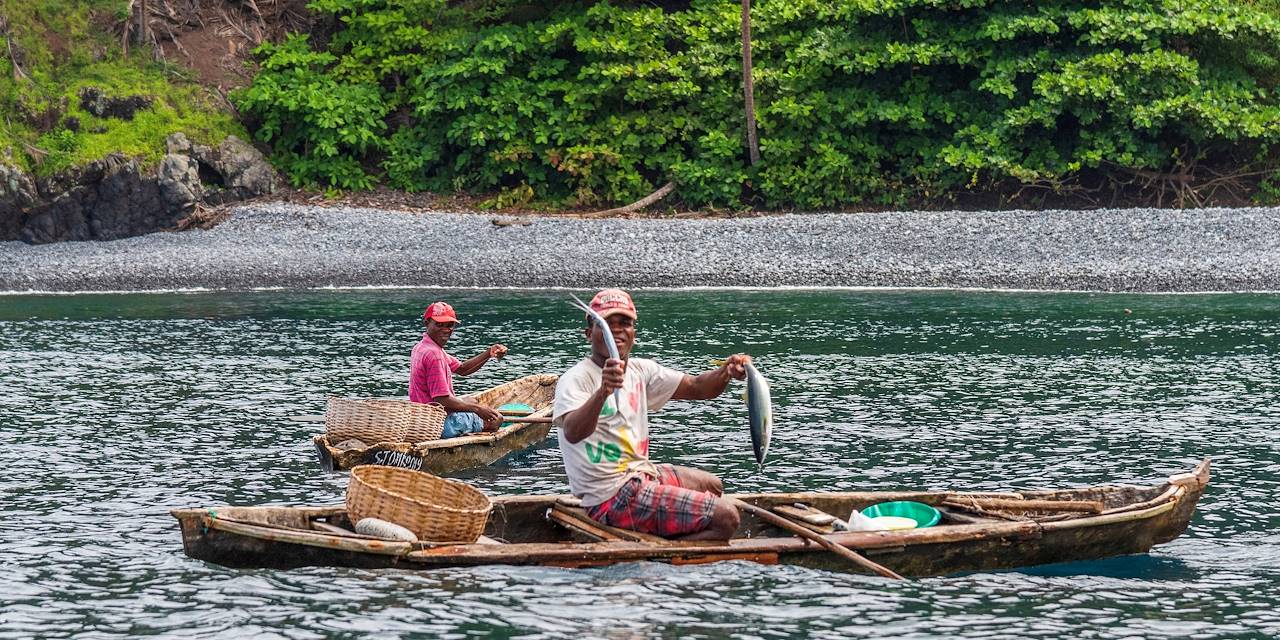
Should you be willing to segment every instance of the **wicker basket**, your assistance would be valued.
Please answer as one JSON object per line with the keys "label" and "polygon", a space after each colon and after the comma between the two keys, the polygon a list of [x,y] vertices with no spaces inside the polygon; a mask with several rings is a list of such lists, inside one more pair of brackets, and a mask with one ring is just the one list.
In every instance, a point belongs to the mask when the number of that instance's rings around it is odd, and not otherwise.
{"label": "wicker basket", "polygon": [[330,397],[325,415],[325,432],[334,443],[354,438],[370,444],[382,442],[420,442],[440,439],[447,412],[438,404],[421,404],[399,399],[354,399]]}
{"label": "wicker basket", "polygon": [[485,494],[465,483],[441,478],[424,472],[379,465],[361,465],[352,469],[346,500],[347,513],[353,523],[368,517],[374,517],[403,526],[425,541],[474,543],[483,533],[493,504]]}

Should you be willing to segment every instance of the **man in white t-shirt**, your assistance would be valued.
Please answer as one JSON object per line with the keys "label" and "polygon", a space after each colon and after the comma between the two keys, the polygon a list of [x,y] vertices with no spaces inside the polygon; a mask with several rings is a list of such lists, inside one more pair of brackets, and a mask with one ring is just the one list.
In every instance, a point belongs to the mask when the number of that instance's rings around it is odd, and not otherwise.
{"label": "man in white t-shirt", "polygon": [[[585,334],[591,345],[591,354],[562,375],[557,382],[552,422],[560,428],[559,440],[571,491],[593,519],[612,526],[686,540],[730,538],[740,524],[737,509],[718,498],[724,490],[720,479],[706,471],[668,464],[655,464],[649,460],[648,412],[660,410],[671,399],[711,399],[723,393],[731,378],[743,379],[750,357],[741,353],[730,356],[722,367],[692,377],[647,359],[630,357],[636,334],[636,309],[630,296],[620,289],[608,289],[598,292],[589,305],[609,323],[610,336],[588,319]],[[621,360],[609,358],[606,339],[615,341]],[[620,401],[613,396],[618,388]]]}

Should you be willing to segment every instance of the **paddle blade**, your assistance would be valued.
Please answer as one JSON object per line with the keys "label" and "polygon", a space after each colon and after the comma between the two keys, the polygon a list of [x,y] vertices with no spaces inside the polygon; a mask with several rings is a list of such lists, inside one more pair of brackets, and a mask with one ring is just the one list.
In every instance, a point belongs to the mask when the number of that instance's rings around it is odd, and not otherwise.
{"label": "paddle blade", "polygon": [[758,464],[762,465],[766,457],[771,437],[772,421],[772,407],[769,386],[767,381],[752,364],[748,363],[746,367],[746,402],[748,409],[750,432],[754,454]]}

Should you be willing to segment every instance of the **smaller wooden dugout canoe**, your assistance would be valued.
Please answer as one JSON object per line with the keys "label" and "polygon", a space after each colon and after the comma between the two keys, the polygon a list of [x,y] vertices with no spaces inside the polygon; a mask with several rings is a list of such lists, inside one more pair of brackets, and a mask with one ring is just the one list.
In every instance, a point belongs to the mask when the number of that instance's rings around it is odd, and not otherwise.
{"label": "smaller wooden dugout canoe", "polygon": [[[330,436],[320,435],[313,438],[321,467],[327,471],[344,471],[363,464],[376,464],[414,469],[440,475],[491,464],[509,454],[526,449],[546,439],[550,433],[551,423],[516,422],[492,433],[481,433],[453,438],[414,443],[406,442],[382,442],[358,449],[338,449]],[[541,418],[550,417],[557,374],[539,374],[524,377],[467,396],[481,404],[496,408],[509,403],[523,403],[535,408],[528,417]]]}
{"label": "smaller wooden dugout canoe", "polygon": [[[343,507],[222,507],[173,510],[180,523],[186,555],[230,567],[350,566],[419,569],[497,564],[587,567],[643,560],[683,565],[738,559],[855,572],[862,570],[824,548],[743,513],[742,525],[733,539],[723,542],[686,542],[665,540],[592,524],[568,499],[554,496],[497,496],[482,540],[472,544],[391,541],[354,534]],[[1207,458],[1191,471],[1150,486],[1108,486],[1011,493],[967,492],[818,492],[736,495],[746,502],[785,514],[795,504],[843,517],[852,509],[887,501],[911,500],[932,504],[944,513],[941,524],[921,530],[829,533],[826,538],[908,577],[1004,569],[1142,553],[1178,537],[1186,528],[1210,477]]]}

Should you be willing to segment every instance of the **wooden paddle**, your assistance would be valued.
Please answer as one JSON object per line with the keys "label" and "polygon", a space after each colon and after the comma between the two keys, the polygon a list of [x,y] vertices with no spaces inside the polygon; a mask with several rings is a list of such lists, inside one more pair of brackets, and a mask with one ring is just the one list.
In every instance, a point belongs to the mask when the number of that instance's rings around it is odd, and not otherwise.
{"label": "wooden paddle", "polygon": [[752,505],[741,500],[724,494],[721,498],[740,510],[751,514],[773,525],[791,532],[803,538],[817,543],[828,550],[878,575],[898,580],[904,580],[903,576],[861,555],[826,538],[820,534],[788,520],[765,509]]}

